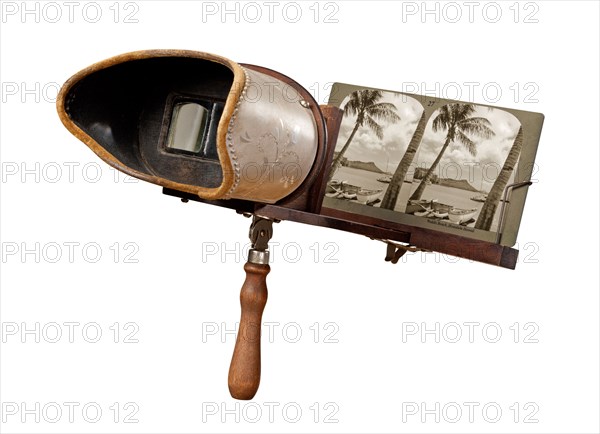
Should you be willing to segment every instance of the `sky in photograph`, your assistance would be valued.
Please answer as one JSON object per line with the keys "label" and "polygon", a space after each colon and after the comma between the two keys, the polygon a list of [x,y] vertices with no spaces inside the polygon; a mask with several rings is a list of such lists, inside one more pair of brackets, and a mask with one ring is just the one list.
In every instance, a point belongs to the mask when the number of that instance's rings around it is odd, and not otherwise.
{"label": "sky in photograph", "polygon": [[[344,156],[351,160],[366,162],[374,162],[383,172],[388,168],[391,173],[399,163],[411,139],[423,111],[421,104],[414,98],[401,94],[389,92],[383,92],[383,97],[380,101],[394,104],[401,119],[398,123],[377,122],[384,128],[384,136],[382,140],[378,139],[374,132],[366,126],[360,127]],[[340,151],[343,147],[355,126],[356,116],[345,116],[342,122],[336,147],[336,151]],[[341,105],[342,109],[350,97],[348,96]]]}
{"label": "sky in photograph", "polygon": [[[435,173],[442,178],[465,179],[477,189],[489,192],[508,154],[520,127],[520,123],[512,114],[500,109],[476,106],[475,112],[470,116],[487,118],[491,122],[491,127],[495,134],[492,138],[486,140],[473,136],[468,136],[477,144],[477,155],[473,156],[468,152],[467,148],[460,143],[451,143],[444,154]],[[434,161],[442,147],[446,137],[447,130],[433,132],[432,127],[433,120],[438,114],[437,109],[429,119],[418,154],[414,161],[415,166],[429,168]]]}

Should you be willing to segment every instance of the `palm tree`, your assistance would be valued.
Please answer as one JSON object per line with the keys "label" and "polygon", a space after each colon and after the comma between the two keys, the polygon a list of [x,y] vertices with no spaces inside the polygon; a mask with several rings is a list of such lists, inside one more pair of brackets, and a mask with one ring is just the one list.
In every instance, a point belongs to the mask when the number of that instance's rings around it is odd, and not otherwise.
{"label": "palm tree", "polygon": [[495,214],[498,206],[507,184],[519,158],[523,143],[523,136],[522,127],[520,127],[512,146],[501,170],[490,191],[478,217],[475,227],[477,229],[490,230],[493,220]]}
{"label": "palm tree", "polygon": [[478,136],[484,139],[488,139],[495,135],[495,134],[488,119],[480,117],[470,117],[475,110],[475,105],[471,104],[457,103],[452,103],[444,106],[439,109],[439,113],[433,121],[432,127],[434,132],[442,130],[447,130],[446,139],[438,155],[426,174],[422,179],[418,187],[410,198],[410,200],[419,200],[424,192],[427,182],[431,177],[446,150],[451,143],[456,142],[465,146],[471,155],[476,156],[477,153],[476,144],[470,136]]}
{"label": "palm tree", "polygon": [[354,91],[350,96],[349,100],[344,107],[344,116],[356,115],[356,119],[354,128],[342,149],[337,156],[332,165],[328,180],[329,183],[340,166],[344,155],[353,139],[357,131],[360,127],[365,126],[372,130],[380,140],[383,139],[383,128],[377,121],[397,122],[401,119],[396,112],[396,107],[393,103],[379,102],[383,96],[382,90],[366,90]]}
{"label": "palm tree", "polygon": [[380,207],[384,209],[394,210],[399,196],[400,191],[409,168],[416,154],[423,136],[426,124],[426,118],[424,110],[418,123],[415,131],[399,165],[398,165],[387,189]]}

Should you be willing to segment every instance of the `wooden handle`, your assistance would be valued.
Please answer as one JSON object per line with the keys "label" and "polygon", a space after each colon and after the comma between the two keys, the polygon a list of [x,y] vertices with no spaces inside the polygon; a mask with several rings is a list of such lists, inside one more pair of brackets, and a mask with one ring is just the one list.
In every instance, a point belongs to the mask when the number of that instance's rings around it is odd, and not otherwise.
{"label": "wooden handle", "polygon": [[240,295],[241,311],[241,318],[235,347],[230,367],[228,379],[229,390],[232,397],[241,400],[249,400],[253,398],[259,388],[261,369],[261,356],[260,352],[261,322],[263,311],[266,304],[268,294],[266,283],[266,277],[270,270],[269,265],[263,265],[247,262],[244,267],[246,274],[246,279],[242,287]]}

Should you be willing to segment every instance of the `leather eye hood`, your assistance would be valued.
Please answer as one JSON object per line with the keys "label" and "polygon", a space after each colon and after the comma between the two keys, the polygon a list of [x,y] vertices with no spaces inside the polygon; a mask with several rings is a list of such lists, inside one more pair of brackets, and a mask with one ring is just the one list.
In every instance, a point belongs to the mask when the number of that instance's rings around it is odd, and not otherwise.
{"label": "leather eye hood", "polygon": [[[64,84],[57,99],[57,110],[64,126],[108,164],[134,177],[169,188],[197,195],[204,199],[226,199],[233,198],[273,204],[294,192],[307,178],[315,162],[319,144],[325,141],[321,113],[317,104],[307,91],[288,77],[265,68],[239,64],[222,57],[200,52],[180,50],[150,50],[123,54],[95,64],[77,73]],[[173,152],[165,146],[172,120],[173,107],[182,102],[206,102],[211,115],[206,128],[206,146],[198,156]]]}

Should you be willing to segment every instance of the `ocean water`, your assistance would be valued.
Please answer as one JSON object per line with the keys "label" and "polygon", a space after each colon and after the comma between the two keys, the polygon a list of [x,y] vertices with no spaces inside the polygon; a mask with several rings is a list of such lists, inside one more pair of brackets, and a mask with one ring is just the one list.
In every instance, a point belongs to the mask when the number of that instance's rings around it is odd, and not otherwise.
{"label": "ocean water", "polygon": [[[477,208],[480,211],[484,203],[474,201],[469,198],[481,195],[481,193],[433,184],[426,187],[422,197],[425,200],[432,200],[437,199],[438,202],[458,208],[467,209]],[[334,176],[334,180],[345,181],[350,184],[370,189],[381,189],[385,192],[389,185],[376,180],[385,175],[359,169],[345,167],[341,167]],[[395,211],[404,212],[406,204],[410,196],[419,185],[420,180],[416,180],[411,183],[403,182]],[[491,231],[496,231],[498,223],[500,211],[500,205],[497,210],[492,224]],[[474,222],[466,226],[474,227]],[[479,214],[478,211],[474,218],[476,220]]]}

